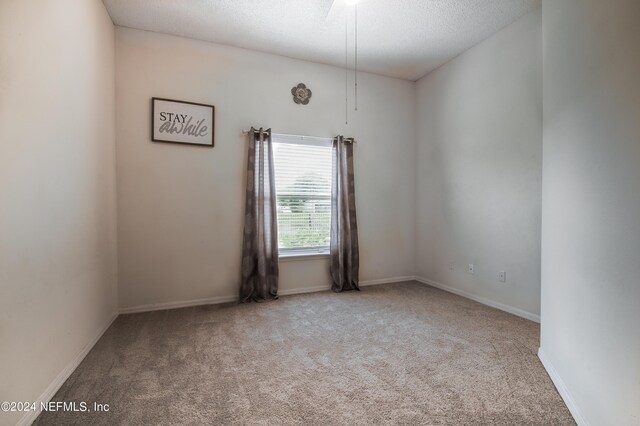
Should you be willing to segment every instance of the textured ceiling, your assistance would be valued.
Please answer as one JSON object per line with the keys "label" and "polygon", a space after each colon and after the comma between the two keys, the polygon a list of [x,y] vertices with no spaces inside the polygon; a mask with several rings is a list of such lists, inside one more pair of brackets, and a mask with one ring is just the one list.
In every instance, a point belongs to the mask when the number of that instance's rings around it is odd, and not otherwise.
{"label": "textured ceiling", "polygon": [[[170,34],[277,54],[300,59],[345,67],[345,22],[348,23],[349,45],[349,67],[353,67],[354,7],[345,4],[344,0],[238,0],[103,0],[116,25]],[[358,35],[359,69],[379,74],[415,80],[511,23],[540,4],[540,0],[361,0],[358,4]]]}

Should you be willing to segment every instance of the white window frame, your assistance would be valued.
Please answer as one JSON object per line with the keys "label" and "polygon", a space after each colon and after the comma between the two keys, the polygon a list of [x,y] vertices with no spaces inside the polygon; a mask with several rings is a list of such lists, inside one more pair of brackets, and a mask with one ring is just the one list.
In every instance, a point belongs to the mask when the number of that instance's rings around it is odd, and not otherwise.
{"label": "white window frame", "polygon": [[[298,248],[279,248],[279,258],[285,260],[295,260],[313,257],[329,257],[330,245],[325,246]],[[272,134],[272,143],[283,143],[292,144],[313,146],[332,147],[333,143],[333,138],[328,138],[309,136],[303,136],[273,133]]]}

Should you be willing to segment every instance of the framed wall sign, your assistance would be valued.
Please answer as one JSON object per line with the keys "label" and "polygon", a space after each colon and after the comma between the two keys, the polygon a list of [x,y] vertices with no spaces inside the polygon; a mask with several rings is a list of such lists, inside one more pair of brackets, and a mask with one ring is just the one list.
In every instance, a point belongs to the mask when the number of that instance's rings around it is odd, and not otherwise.
{"label": "framed wall sign", "polygon": [[158,98],[153,97],[152,102],[152,141],[186,144],[210,147],[214,147],[214,106],[189,102]]}

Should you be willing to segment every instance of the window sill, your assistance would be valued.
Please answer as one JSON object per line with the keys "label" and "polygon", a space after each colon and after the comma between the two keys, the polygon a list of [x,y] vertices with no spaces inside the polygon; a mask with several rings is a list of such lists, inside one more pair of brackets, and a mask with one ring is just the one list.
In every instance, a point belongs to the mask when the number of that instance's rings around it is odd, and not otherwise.
{"label": "window sill", "polygon": [[284,262],[291,261],[312,260],[324,258],[329,258],[330,255],[329,252],[303,252],[301,253],[293,253],[279,254],[279,260]]}

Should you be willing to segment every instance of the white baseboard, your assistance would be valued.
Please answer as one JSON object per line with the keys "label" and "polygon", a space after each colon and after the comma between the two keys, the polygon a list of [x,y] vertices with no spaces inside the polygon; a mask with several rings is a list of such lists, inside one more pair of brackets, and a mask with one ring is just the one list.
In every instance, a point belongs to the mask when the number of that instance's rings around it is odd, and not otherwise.
{"label": "white baseboard", "polygon": [[[118,316],[118,312],[114,312],[106,322],[97,332],[92,338],[67,365],[49,385],[41,395],[35,402],[38,407],[43,403],[49,402],[64,383],[76,369],[104,333]],[[40,413],[40,409],[26,412],[16,425],[30,425],[37,417]]]}
{"label": "white baseboard", "polygon": [[475,301],[483,304],[515,315],[535,322],[540,323],[540,316],[521,309],[517,308],[488,299],[465,291],[421,277],[412,277],[417,281],[440,289]]}
{"label": "white baseboard", "polygon": [[124,314],[148,312],[152,311],[174,309],[205,305],[226,303],[239,301],[237,295],[232,296],[220,296],[208,298],[195,299],[182,301],[168,302],[141,305],[124,308],[120,308],[119,313]]}
{"label": "white baseboard", "polygon": [[[360,281],[359,284],[360,287],[372,286],[399,282],[410,281],[415,278],[412,276],[400,276],[402,277],[397,277]],[[326,291],[331,289],[331,283],[326,284],[328,285],[303,288],[298,288],[279,291],[278,294],[284,296],[289,295]]]}
{"label": "white baseboard", "polygon": [[400,277],[385,278],[383,279],[369,280],[361,281],[358,286],[369,286],[385,284],[410,281],[416,280],[414,276],[402,276]]}
{"label": "white baseboard", "polygon": [[278,293],[279,296],[283,296],[299,294],[319,292],[326,291],[331,289],[331,284],[316,286],[312,287],[300,288],[296,288],[285,290],[279,290]]}
{"label": "white baseboard", "polygon": [[[121,308],[118,313],[122,314],[139,313],[160,310],[174,309],[197,306],[233,302],[238,302],[238,295],[230,295],[228,296],[221,296],[209,298],[195,299],[182,301],[140,305],[126,308]],[[305,287],[281,290],[277,293],[282,296],[317,292],[331,290],[331,285],[329,282],[327,285],[321,286]],[[413,280],[414,276],[403,276],[401,277],[396,277],[372,280],[361,281],[359,285],[363,287],[383,284]]]}
{"label": "white baseboard", "polygon": [[574,399],[572,397],[563,381],[560,377],[541,347],[538,349],[538,356],[541,362],[569,410],[578,426],[588,426],[588,424],[579,411]]}

